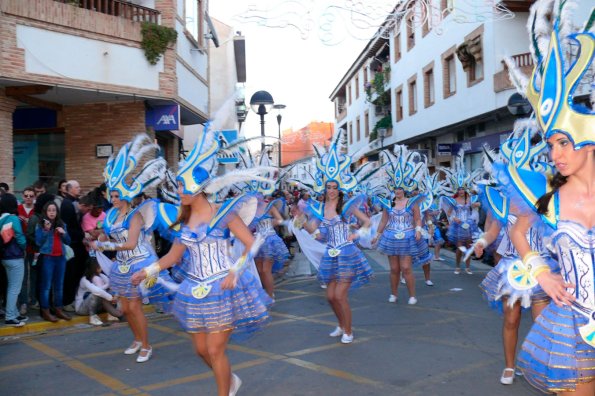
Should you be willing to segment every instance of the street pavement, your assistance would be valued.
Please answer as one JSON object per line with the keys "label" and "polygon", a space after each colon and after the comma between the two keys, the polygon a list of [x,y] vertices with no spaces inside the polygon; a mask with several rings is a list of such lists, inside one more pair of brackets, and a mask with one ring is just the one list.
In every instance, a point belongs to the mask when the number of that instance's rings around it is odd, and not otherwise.
{"label": "street pavement", "polygon": [[[375,252],[366,252],[375,272],[372,283],[349,295],[353,313],[355,342],[347,346],[328,336],[337,323],[314,276],[286,277],[276,283],[276,302],[271,311],[272,320],[269,326],[248,341],[230,344],[228,354],[234,370],[244,381],[238,395],[479,395],[493,396],[540,395],[519,376],[511,386],[503,386],[498,381],[504,366],[501,349],[501,317],[487,307],[477,286],[490,268],[476,260],[472,263],[473,275],[453,275],[452,252],[444,252],[446,262],[432,262],[432,277],[435,287],[424,285],[421,269],[416,271],[418,305],[407,306],[408,297],[405,285],[399,285],[399,303],[391,304],[386,301],[390,293],[386,258]],[[131,343],[131,334],[125,324],[97,327],[81,324],[37,334],[24,334],[0,338],[0,390],[4,395],[216,395],[216,385],[211,373],[193,352],[189,338],[170,315],[149,313],[149,329],[155,355],[148,363],[137,364],[134,357],[121,353]],[[302,254],[297,254],[288,274],[305,273],[309,266]],[[522,339],[531,325],[530,314],[524,313],[520,333]]]}

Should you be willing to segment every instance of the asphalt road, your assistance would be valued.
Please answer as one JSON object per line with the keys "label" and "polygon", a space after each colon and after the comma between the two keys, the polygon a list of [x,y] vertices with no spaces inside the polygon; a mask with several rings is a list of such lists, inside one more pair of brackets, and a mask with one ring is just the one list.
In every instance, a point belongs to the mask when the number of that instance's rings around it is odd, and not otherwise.
{"label": "asphalt road", "polygon": [[[234,370],[244,381],[238,395],[483,395],[489,396],[540,395],[519,376],[511,386],[500,385],[499,378],[504,365],[501,349],[501,317],[486,306],[477,287],[490,267],[473,261],[473,275],[453,275],[451,255],[447,253],[447,262],[432,264],[434,287],[424,285],[421,270],[416,271],[418,305],[408,306],[406,287],[400,286],[398,304],[388,304],[388,275],[385,257],[373,252],[367,254],[377,275],[371,284],[353,293],[350,298],[352,304],[355,342],[347,346],[327,335],[337,325],[324,297],[324,292],[313,277],[288,278],[278,283],[271,325],[246,342],[230,344],[229,355]],[[149,331],[155,354],[149,362],[141,364],[121,352],[131,343],[131,334],[125,324],[97,327],[82,325],[41,334],[0,339],[0,391],[6,395],[216,395],[215,382],[209,370],[194,354],[188,337],[170,315],[150,314]],[[532,321],[527,312],[521,324],[521,338],[525,335]],[[302,256],[296,256],[296,265],[306,265]]]}

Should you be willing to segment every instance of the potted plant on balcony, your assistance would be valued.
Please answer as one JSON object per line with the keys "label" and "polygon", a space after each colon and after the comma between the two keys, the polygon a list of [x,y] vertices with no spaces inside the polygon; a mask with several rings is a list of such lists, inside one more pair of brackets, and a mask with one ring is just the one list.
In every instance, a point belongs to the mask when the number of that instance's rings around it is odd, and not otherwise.
{"label": "potted plant on balcony", "polygon": [[166,51],[168,45],[175,43],[177,38],[177,31],[174,29],[148,22],[143,22],[141,25],[141,31],[142,37],[141,46],[145,52],[145,55],[150,64],[155,65]]}
{"label": "potted plant on balcony", "polygon": [[383,128],[384,128],[388,130],[392,129],[392,118],[391,113],[388,113],[388,114],[379,120],[376,124],[373,129],[373,133],[377,134],[375,135],[377,136],[378,129]]}
{"label": "potted plant on balcony", "polygon": [[364,86],[365,91],[366,95],[366,99],[370,104],[372,101],[372,97],[371,99],[372,91],[372,85],[370,82],[366,82]]}

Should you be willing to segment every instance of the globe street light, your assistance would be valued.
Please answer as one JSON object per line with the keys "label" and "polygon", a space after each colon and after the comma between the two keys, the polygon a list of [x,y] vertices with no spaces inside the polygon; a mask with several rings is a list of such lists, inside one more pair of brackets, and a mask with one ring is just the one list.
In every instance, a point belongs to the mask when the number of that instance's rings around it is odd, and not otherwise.
{"label": "globe street light", "polygon": [[272,95],[266,91],[258,91],[251,96],[250,103],[251,109],[260,116],[261,124],[261,137],[263,138],[261,144],[261,155],[263,155],[265,150],[265,144],[264,140],[265,132],[265,124],[264,117],[271,109],[274,104],[274,101]]}
{"label": "globe street light", "polygon": [[273,108],[278,110],[278,113],[276,117],[277,118],[278,128],[278,135],[279,139],[278,146],[279,150],[278,151],[278,165],[280,169],[282,166],[282,161],[281,163],[282,158],[281,147],[282,147],[281,138],[281,124],[282,118],[281,111],[286,108],[286,105],[280,104],[274,104]]}

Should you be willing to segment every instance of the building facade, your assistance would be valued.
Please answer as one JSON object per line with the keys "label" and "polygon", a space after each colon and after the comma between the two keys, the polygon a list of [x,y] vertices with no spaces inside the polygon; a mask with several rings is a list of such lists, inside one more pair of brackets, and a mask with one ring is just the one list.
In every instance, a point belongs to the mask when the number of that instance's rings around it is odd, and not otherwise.
{"label": "building facade", "polygon": [[[208,47],[210,28],[204,0],[106,0],[102,1],[86,0],[3,0],[0,4],[0,137],[1,144],[0,173],[16,192],[38,179],[45,181],[52,190],[61,178],[79,180],[84,191],[103,183],[102,173],[108,156],[138,133],[148,132],[161,147],[161,154],[173,165],[177,164],[185,125],[201,124],[208,118],[209,108]],[[177,33],[177,38],[167,44],[163,55],[151,64],[142,46],[143,38],[150,46],[159,43],[147,33],[164,26]]]}
{"label": "building facade", "polygon": [[[515,118],[506,107],[515,90],[509,80],[503,58],[510,57],[518,67],[527,72],[533,68],[533,61],[529,53],[529,39],[526,28],[529,7],[535,1],[502,1],[514,17],[506,17],[491,9],[482,10],[484,15],[471,15],[462,23],[457,3],[445,0],[404,1],[397,5],[393,14],[400,18],[389,17],[375,38],[371,40],[332,92],[330,98],[335,104],[336,126],[347,130],[350,154],[356,154],[360,162],[376,160],[379,149],[392,147],[395,143],[404,144],[427,155],[430,166],[449,165],[452,158],[461,148],[465,149],[467,166],[472,167],[480,166],[482,145],[486,143],[495,149],[511,132]],[[579,14],[586,5],[582,4],[575,13]]]}

